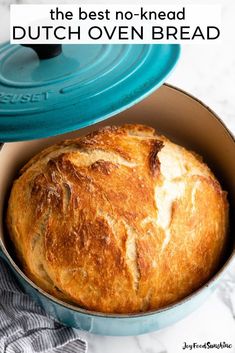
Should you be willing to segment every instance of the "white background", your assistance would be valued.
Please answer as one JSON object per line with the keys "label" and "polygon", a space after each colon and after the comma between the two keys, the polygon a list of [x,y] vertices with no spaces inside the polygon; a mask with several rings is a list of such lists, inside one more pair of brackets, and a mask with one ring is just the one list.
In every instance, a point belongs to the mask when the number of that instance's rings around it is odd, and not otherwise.
{"label": "white background", "polygon": [[[235,353],[235,264],[234,264],[217,290],[206,303],[202,305],[199,309],[182,321],[162,331],[137,337],[116,338],[110,337],[105,337],[83,334],[87,339],[89,346],[88,353],[170,353],[189,352],[181,349],[183,341],[203,343],[207,341],[215,342],[226,341],[233,344],[233,348],[229,350],[195,350],[195,353],[207,351],[213,353],[218,352]],[[235,0],[220,0],[214,1],[206,0],[188,1],[186,3],[201,3],[206,4],[219,3],[223,5],[223,15],[224,31],[227,39],[218,44],[210,45],[188,45],[183,48],[181,58],[178,65],[168,82],[177,86],[195,95],[216,111],[233,133],[235,133]],[[13,2],[5,0],[0,2],[0,41],[6,40],[9,35],[9,13],[8,4]],[[161,1],[165,3],[179,3],[179,0]],[[78,3],[78,1],[60,1],[60,3]],[[128,0],[128,3],[142,3],[136,0]],[[40,1],[22,1],[22,3],[36,3]],[[57,1],[45,1],[41,3],[56,3]],[[91,0],[91,2],[102,3],[102,1]],[[127,4],[127,0],[118,1]],[[155,0],[154,3],[162,3]],[[86,2],[80,0],[81,4]]]}

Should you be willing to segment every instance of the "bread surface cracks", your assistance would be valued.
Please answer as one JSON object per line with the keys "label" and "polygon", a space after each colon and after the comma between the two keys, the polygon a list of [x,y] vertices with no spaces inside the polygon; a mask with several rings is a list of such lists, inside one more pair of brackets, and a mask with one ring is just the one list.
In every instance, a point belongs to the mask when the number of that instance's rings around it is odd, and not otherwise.
{"label": "bread surface cracks", "polygon": [[[192,242],[189,231],[196,224],[201,189],[208,190],[212,198],[218,193],[218,207],[222,207],[220,186],[209,169],[199,158],[188,151],[172,143],[164,137],[156,135],[152,128],[130,126],[105,129],[91,134],[86,137],[64,142],[51,147],[34,157],[21,171],[21,176],[16,182],[19,188],[23,177],[32,200],[28,216],[35,224],[30,228],[25,217],[23,227],[24,231],[22,250],[27,251],[25,269],[33,280],[49,292],[70,302],[74,302],[89,309],[110,312],[130,312],[143,311],[163,306],[185,295],[187,286],[189,292],[201,284],[208,274],[201,274],[200,264],[195,263],[195,281],[188,285],[187,268],[193,264],[188,263],[187,257],[183,251],[186,240]],[[207,252],[198,241],[198,256],[206,263]],[[178,264],[174,258],[175,254],[174,242],[182,255]],[[187,219],[180,217],[183,206],[187,208]],[[182,235],[189,234],[182,241],[178,234],[180,228]],[[205,240],[209,245],[210,237],[208,232]],[[223,215],[217,226],[222,228]],[[112,300],[112,296],[117,302],[117,306]],[[201,257],[205,251],[205,260]],[[208,273],[214,265],[210,265]]]}
{"label": "bread surface cracks", "polygon": [[[163,230],[165,234],[165,238],[162,247],[162,252],[170,239],[170,226],[172,218],[172,214],[173,206],[177,199],[183,195],[184,183],[184,179],[187,175],[184,169],[184,172],[178,173],[176,177],[170,177],[165,174],[165,180],[158,185],[155,189],[156,219],[148,217],[143,220],[143,223],[148,222],[152,223],[156,222]],[[72,154],[70,160],[78,169],[81,167],[94,167],[98,168],[103,162],[107,162],[117,166],[117,165],[126,166],[132,168],[137,166],[137,163],[128,161],[117,153],[107,152],[100,149],[91,149],[79,148],[75,146],[70,147],[70,145],[63,150],[63,154],[68,153],[74,153],[74,158]],[[126,248],[126,261],[131,270],[133,277],[133,285],[136,291],[138,290],[140,275],[137,258],[137,245],[136,241],[140,236],[135,229],[122,220],[127,233]],[[65,214],[69,203],[72,191],[66,180],[61,183],[64,190],[63,197],[63,207]],[[152,164],[155,165],[155,161],[156,159],[161,171],[161,163],[158,158],[157,155],[160,150],[159,146],[164,147],[162,141],[157,140],[157,149],[150,152],[150,159]],[[41,276],[50,286],[53,282],[45,269],[43,264],[39,262],[38,269]],[[106,215],[100,209],[96,216],[101,216],[115,232],[115,221],[110,216]],[[45,231],[48,220],[49,219],[50,211],[48,211],[41,224],[39,232],[42,236]],[[40,163],[48,161],[55,160],[60,155],[59,150],[45,157],[45,161],[41,160]],[[150,295],[151,289],[145,299],[143,306],[148,306],[148,302],[150,301]],[[130,135],[134,136],[140,139],[146,139],[143,136],[130,133]],[[41,241],[42,238],[37,235],[37,240]],[[154,262],[152,266],[156,267],[158,263]],[[164,196],[159,198],[159,194]],[[165,212],[165,216],[160,215]],[[35,239],[33,239],[34,245],[35,247]],[[169,164],[168,169],[172,168]],[[106,170],[107,175],[110,172]],[[148,138],[152,140],[152,136]],[[195,191],[193,196],[195,199]],[[164,217],[167,221],[163,220]]]}
{"label": "bread surface cracks", "polygon": [[[98,162],[102,164],[103,161],[111,163],[115,165],[124,165],[131,168],[136,166],[136,163],[127,160],[116,153],[106,152],[99,149],[89,149],[81,148],[79,149],[75,146],[68,146],[62,153],[68,153],[75,152],[77,158],[70,158],[76,167],[85,167],[98,166]],[[132,270],[133,274],[133,280],[135,289],[138,290],[139,273],[137,261],[136,239],[136,233],[132,227],[131,227],[125,222],[128,238],[126,242],[126,254],[127,262]],[[43,218],[39,226],[39,230],[32,240],[32,249],[34,249],[37,242],[39,247],[42,251],[42,246],[38,244],[41,243],[43,235],[46,229],[50,214],[50,209]],[[66,212],[71,196],[71,189],[68,183],[65,180],[62,184],[64,189],[63,198],[64,212]],[[37,266],[41,276],[49,285],[54,284],[41,262]],[[40,160],[40,164],[44,163],[57,158],[60,154],[60,151],[56,151],[44,157],[44,159]],[[115,222],[107,215],[105,216],[101,209],[97,215],[103,217],[111,227],[114,227]],[[81,162],[82,156],[86,157],[83,162]],[[33,169],[37,169],[37,165],[33,165]]]}
{"label": "bread surface cracks", "polygon": [[[116,166],[118,165],[133,168],[137,167],[137,163],[124,158],[123,156],[115,152],[108,152],[98,148],[88,148],[80,147],[73,143],[63,148],[63,155],[68,153],[71,155],[70,160],[77,168],[84,167],[102,168],[103,163],[110,163]],[[136,292],[138,290],[140,275],[137,258],[137,248],[136,239],[140,236],[135,229],[122,220],[127,233],[126,248],[126,262],[130,268],[130,272],[133,277],[133,286]],[[149,138],[153,143],[154,149],[150,151],[149,162],[150,168],[159,168],[156,164],[158,151],[163,145],[161,141],[153,139],[153,136],[144,136],[140,133],[130,131],[130,136],[140,139],[144,139]],[[35,172],[38,168],[39,174],[41,174],[41,166],[56,160],[61,154],[60,149],[49,153],[42,152],[44,153],[39,162],[37,167],[37,163],[31,164],[29,161],[28,166],[22,169],[22,173],[32,168]],[[37,233],[32,241],[33,243],[32,248],[34,249],[37,241],[38,243],[38,248],[42,251],[42,243],[43,234],[46,229],[50,214],[50,210],[49,208],[46,217],[44,215],[39,227],[41,236]],[[67,181],[60,180],[63,190],[63,211],[66,212],[71,196],[72,191]],[[48,282],[49,287],[53,282],[43,263],[40,261],[37,265],[40,278],[47,282]],[[101,217],[115,230],[115,221],[101,210],[96,214]],[[147,295],[144,302],[144,306],[148,305],[147,300],[150,295]],[[103,172],[110,174],[107,169]],[[35,178],[39,175],[36,173]],[[63,175],[60,169],[61,176]],[[155,141],[157,142],[155,147]]]}

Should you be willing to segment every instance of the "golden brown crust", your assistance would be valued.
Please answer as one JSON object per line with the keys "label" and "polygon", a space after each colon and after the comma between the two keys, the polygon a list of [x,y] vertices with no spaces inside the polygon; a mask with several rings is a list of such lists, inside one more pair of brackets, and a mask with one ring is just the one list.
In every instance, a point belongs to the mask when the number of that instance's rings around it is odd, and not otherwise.
{"label": "golden brown crust", "polygon": [[9,201],[7,216],[8,229],[26,273],[38,285],[61,299],[76,303],[81,306],[96,311],[119,313],[136,312],[159,308],[182,298],[203,284],[216,271],[225,247],[228,223],[228,205],[225,194],[209,169],[196,155],[156,134],[154,129],[140,125],[125,125],[120,127],[108,127],[84,137],[62,142],[43,151],[29,161],[21,170],[21,175],[14,183]]}

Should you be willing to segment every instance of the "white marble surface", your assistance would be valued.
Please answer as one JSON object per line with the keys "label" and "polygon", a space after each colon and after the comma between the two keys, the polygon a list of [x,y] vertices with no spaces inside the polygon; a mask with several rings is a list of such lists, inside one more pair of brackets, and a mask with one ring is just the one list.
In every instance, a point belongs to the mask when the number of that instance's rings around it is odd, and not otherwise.
{"label": "white marble surface", "polygon": [[[136,337],[104,337],[81,333],[88,341],[88,353],[176,353],[183,352],[182,347],[184,342],[191,343],[195,342],[202,343],[209,341],[215,343],[225,341],[233,345],[232,349],[222,349],[223,352],[235,353],[235,261],[212,296],[199,308],[189,316],[178,323],[161,331]],[[233,26],[235,13],[234,0],[221,0],[216,2],[223,5],[224,40],[219,44],[185,45],[183,49],[181,59],[176,69],[169,79],[168,82],[184,89],[202,100],[218,113],[233,133],[235,132],[235,31]],[[0,1],[0,41],[7,40],[9,33],[9,4],[14,1]],[[193,2],[211,3],[216,1],[210,0],[204,1],[200,0]],[[21,1],[27,3],[36,3],[39,1]],[[195,352],[202,352],[206,349],[196,349]],[[209,349],[210,352],[218,352],[218,349]],[[105,1],[93,1],[89,1],[97,4]],[[60,2],[74,3],[73,0]],[[177,0],[167,1],[173,3]],[[133,4],[138,0],[132,0]],[[79,1],[84,4],[87,1]],[[120,3],[127,0],[118,1]],[[188,0],[188,3],[194,1]],[[52,3],[57,1],[49,1]]]}

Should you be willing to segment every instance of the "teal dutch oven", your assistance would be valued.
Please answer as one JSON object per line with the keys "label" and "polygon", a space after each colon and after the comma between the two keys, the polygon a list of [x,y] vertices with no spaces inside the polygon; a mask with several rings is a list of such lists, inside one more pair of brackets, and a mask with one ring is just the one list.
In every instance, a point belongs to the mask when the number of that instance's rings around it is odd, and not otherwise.
{"label": "teal dutch oven", "polygon": [[84,134],[107,124],[104,120],[109,117],[108,124],[139,123],[150,125],[176,142],[201,154],[219,179],[228,194],[230,205],[230,220],[234,219],[235,185],[234,181],[235,169],[235,139],[216,114],[196,98],[181,90],[163,83],[177,61],[179,54],[179,45],[112,45],[73,46],[67,45],[63,47],[43,46],[27,48],[5,44],[0,49],[0,140],[2,144],[0,154],[0,180],[1,184],[0,205],[0,254],[12,269],[24,291],[34,298],[47,312],[64,324],[101,335],[136,335],[161,329],[178,321],[196,309],[213,291],[234,257],[233,225],[230,221],[230,240],[225,258],[218,271],[204,286],[182,300],[159,310],[133,314],[107,314],[90,311],[57,299],[41,289],[25,276],[16,260],[8,239],[4,223],[5,208],[12,182],[19,168],[32,156],[47,146],[62,140]]}

